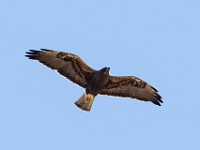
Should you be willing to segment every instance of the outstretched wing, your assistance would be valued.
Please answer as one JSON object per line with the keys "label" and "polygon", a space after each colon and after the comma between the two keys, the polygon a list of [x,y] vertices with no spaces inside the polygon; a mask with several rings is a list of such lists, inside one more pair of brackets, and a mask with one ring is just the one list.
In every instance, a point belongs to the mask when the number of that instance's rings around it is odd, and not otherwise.
{"label": "outstretched wing", "polygon": [[122,77],[118,77],[110,76],[110,77],[106,86],[106,88],[99,94],[106,95],[116,96],[125,97],[136,98],[136,99],[144,101],[150,101],[157,105],[162,105],[159,103],[163,103],[162,99],[161,101],[161,96],[157,93],[158,91],[153,87],[138,78],[132,76]]}
{"label": "outstretched wing", "polygon": [[70,53],[54,51],[53,50],[41,49],[40,51],[36,50],[30,50],[29,52],[25,52],[28,54],[26,56],[30,59],[37,60],[43,64],[49,67],[54,70],[58,71],[59,73],[67,78],[73,82],[85,88],[86,88],[87,83],[90,79],[94,73],[95,71],[86,64],[84,62],[80,57]]}

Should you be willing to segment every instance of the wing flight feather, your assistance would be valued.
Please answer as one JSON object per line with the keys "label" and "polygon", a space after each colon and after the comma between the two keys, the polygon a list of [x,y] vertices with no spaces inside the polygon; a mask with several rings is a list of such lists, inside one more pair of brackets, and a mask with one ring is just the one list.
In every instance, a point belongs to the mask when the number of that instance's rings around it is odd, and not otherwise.
{"label": "wing flight feather", "polygon": [[70,80],[75,83],[85,88],[86,88],[87,83],[93,75],[95,71],[90,67],[78,56],[70,53],[62,52],[51,50],[46,49],[42,49],[40,50],[31,50],[28,52],[25,53],[27,54],[26,56],[30,59],[37,60],[43,64],[56,71]]}
{"label": "wing flight feather", "polygon": [[150,101],[155,104],[161,106],[161,104],[159,104],[164,102],[161,100],[161,96],[156,92],[158,92],[155,88],[138,78],[132,76],[120,77],[110,76],[109,80],[106,86],[106,88],[99,94],[105,95],[116,96],[134,98],[143,101]]}

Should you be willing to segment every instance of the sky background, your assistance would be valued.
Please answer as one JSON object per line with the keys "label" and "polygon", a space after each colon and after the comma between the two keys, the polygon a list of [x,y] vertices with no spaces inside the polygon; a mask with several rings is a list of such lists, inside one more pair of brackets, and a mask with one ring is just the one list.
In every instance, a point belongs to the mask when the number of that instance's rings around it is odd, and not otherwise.
{"label": "sky background", "polygon": [[[200,0],[169,0],[165,1],[153,0],[143,0],[139,1],[129,0],[58,0],[54,1],[48,0],[36,0],[32,1],[18,0],[0,1],[0,47],[1,57],[0,61],[1,71],[0,75],[1,79],[0,114],[0,150],[68,150],[72,149],[93,150],[111,149],[120,150],[124,149],[129,150],[137,149],[162,150],[176,149],[187,150],[199,150],[200,144],[200,100],[199,96],[200,72]],[[120,76],[131,75],[141,78],[159,90],[159,94],[163,97],[164,104],[160,107],[152,104],[129,99],[105,96],[97,96],[93,105],[91,112],[87,113],[76,108],[74,102],[83,94],[84,90],[78,86],[37,62],[29,60],[23,56],[27,50],[45,48],[64,51],[79,55],[85,62],[95,69],[99,69],[106,66],[111,68],[110,74]]]}

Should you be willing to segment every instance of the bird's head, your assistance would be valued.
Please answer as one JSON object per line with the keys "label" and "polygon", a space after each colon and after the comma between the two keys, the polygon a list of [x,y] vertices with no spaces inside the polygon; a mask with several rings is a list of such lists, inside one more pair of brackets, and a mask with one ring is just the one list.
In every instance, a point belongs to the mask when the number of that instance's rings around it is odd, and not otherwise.
{"label": "bird's head", "polygon": [[106,75],[109,75],[110,67],[105,67],[101,69],[100,72],[101,72]]}

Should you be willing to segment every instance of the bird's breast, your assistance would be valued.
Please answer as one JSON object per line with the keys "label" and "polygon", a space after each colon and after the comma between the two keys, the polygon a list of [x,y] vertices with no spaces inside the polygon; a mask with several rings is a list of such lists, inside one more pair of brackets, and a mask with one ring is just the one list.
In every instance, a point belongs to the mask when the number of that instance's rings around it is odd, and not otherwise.
{"label": "bird's breast", "polygon": [[92,93],[97,94],[101,92],[101,90],[103,90],[108,80],[108,78],[104,76],[94,76],[89,83],[86,89],[86,90],[88,93]]}

